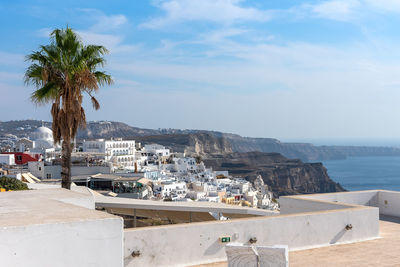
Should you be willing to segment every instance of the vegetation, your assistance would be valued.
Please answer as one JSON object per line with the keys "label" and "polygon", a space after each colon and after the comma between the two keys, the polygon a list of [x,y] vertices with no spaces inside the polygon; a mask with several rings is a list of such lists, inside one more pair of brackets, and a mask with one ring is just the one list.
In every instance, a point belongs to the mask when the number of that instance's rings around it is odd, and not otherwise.
{"label": "vegetation", "polygon": [[28,190],[28,186],[24,183],[17,179],[3,176],[4,177],[0,177],[0,188],[3,188],[7,190],[7,191],[10,190],[16,191],[21,190]]}
{"label": "vegetation", "polygon": [[199,155],[197,155],[193,158],[195,158],[197,164],[200,164],[202,161],[202,157]]}
{"label": "vegetation", "polygon": [[96,110],[100,108],[99,102],[93,97],[93,93],[97,92],[100,86],[113,84],[111,76],[102,71],[96,70],[100,67],[104,66],[105,61],[104,56],[108,51],[105,47],[96,45],[84,45],[77,34],[70,27],[65,29],[57,29],[52,32],[50,36],[51,42],[49,45],[42,45],[39,50],[29,54],[26,58],[31,64],[27,69],[25,75],[25,83],[28,85],[34,85],[36,88],[31,97],[32,101],[37,104],[52,104],[51,113],[53,120],[52,127],[54,143],[61,143],[62,149],[62,187],[70,190],[71,182],[71,164],[72,142],[76,135],[78,128],[86,126],[86,118],[85,111],[82,106],[83,94],[88,94],[91,99],[93,106]]}

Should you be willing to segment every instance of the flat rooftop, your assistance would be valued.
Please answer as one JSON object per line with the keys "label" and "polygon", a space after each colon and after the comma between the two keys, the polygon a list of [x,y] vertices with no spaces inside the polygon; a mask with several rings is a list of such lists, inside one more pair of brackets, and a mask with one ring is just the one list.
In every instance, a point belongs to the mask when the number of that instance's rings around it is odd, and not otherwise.
{"label": "flat rooftop", "polygon": [[62,223],[75,221],[104,219],[115,218],[115,216],[104,212],[100,212],[93,209],[87,208],[92,206],[93,197],[89,191],[81,188],[75,188],[78,192],[58,188],[56,189],[48,189],[4,192],[0,193],[0,228],[44,224]]}
{"label": "flat rooftop", "polygon": [[[344,266],[348,267],[352,266],[356,267],[367,266],[400,266],[400,218],[387,216],[382,216],[379,222],[380,226],[380,234],[381,238],[373,240],[366,241],[348,244],[334,245],[323,247],[289,252],[289,267],[302,267],[306,266],[321,267],[331,267]],[[217,262],[209,264],[195,265],[197,267],[228,267],[227,262]]]}
{"label": "flat rooftop", "polygon": [[215,212],[228,213],[245,214],[263,216],[268,216],[280,214],[278,212],[267,210],[252,208],[244,207],[233,205],[229,205],[221,203],[207,202],[179,202],[157,201],[133,199],[128,198],[114,197],[108,197],[95,195],[95,199],[96,203],[96,207],[107,208],[125,208],[134,209],[157,210],[179,211],[190,212]]}

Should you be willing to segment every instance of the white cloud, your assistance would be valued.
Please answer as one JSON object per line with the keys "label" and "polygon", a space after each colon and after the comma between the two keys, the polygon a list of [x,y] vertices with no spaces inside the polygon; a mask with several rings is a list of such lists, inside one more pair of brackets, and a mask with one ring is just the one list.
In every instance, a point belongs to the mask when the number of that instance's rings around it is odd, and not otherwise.
{"label": "white cloud", "polygon": [[[136,45],[127,45],[123,44],[124,38],[122,35],[118,34],[118,28],[127,23],[128,21],[126,17],[122,14],[112,15],[106,15],[102,12],[96,9],[77,9],[80,11],[89,16],[91,20],[94,24],[86,29],[77,29],[76,31],[82,39],[85,44],[100,44],[104,46],[112,53],[116,53],[131,52],[137,50],[138,46]],[[43,28],[38,31],[38,36],[48,38],[51,33],[53,29],[49,28]]]}
{"label": "white cloud", "polygon": [[84,13],[86,18],[89,18],[93,25],[90,27],[90,31],[97,32],[105,32],[118,29],[120,27],[128,22],[128,20],[125,15],[121,14],[109,15],[104,14],[103,12],[97,9],[88,8],[84,8],[82,9],[78,9],[79,11]]}
{"label": "white cloud", "polygon": [[114,53],[115,54],[128,53],[138,51],[140,47],[140,45],[131,45],[125,44],[123,43],[124,39],[125,38],[119,35],[109,34],[103,34],[95,33],[88,31],[77,31],[77,32],[81,37],[82,38],[84,43],[87,44],[91,44],[102,45],[107,48],[110,52],[110,54]]}
{"label": "white cloud", "polygon": [[360,2],[357,0],[332,0],[328,1],[313,5],[307,5],[303,6],[310,9],[312,13],[319,17],[324,18],[335,20],[343,21],[347,21],[352,20],[355,15],[355,12],[358,7],[360,7]]}
{"label": "white cloud", "polygon": [[265,21],[270,19],[270,14],[265,11],[250,7],[242,7],[240,4],[241,0],[203,0],[199,1],[187,0],[171,0],[167,1],[157,1],[153,3],[167,14],[164,16],[152,19],[140,25],[143,27],[152,28],[160,28],[167,25],[187,21],[207,21],[226,24],[231,24],[237,21]]}
{"label": "white cloud", "polygon": [[123,15],[113,15],[109,16],[103,15],[101,15],[95,18],[99,21],[89,29],[93,30],[91,31],[101,32],[113,30],[118,28],[123,25],[128,21],[126,17]]}
{"label": "white cloud", "polygon": [[[145,121],[140,122],[147,127],[168,127],[189,128],[198,127],[236,132],[247,135],[286,137],[353,137],[362,136],[367,137],[396,135],[400,133],[400,128],[387,121],[399,110],[397,101],[400,97],[400,75],[400,63],[385,61],[385,55],[377,57],[370,54],[371,44],[348,44],[344,47],[303,43],[288,43],[284,45],[268,44],[244,44],[217,37],[216,47],[210,50],[215,53],[215,58],[191,58],[197,56],[187,51],[182,57],[186,60],[179,63],[174,62],[176,50],[169,53],[169,58],[159,58],[158,54],[148,55],[145,59],[128,62],[115,62],[109,67],[112,72],[144,81],[153,81],[136,84],[134,91],[126,87],[121,94],[157,99],[171,103],[169,111],[174,120],[175,125],[152,125]],[[205,110],[199,118],[202,124],[193,125],[184,119],[195,115],[196,110],[201,109],[205,102],[209,107],[218,106],[218,114],[215,109]],[[386,46],[385,54],[398,56],[397,48],[394,44]],[[155,118],[155,110],[147,119],[163,124]],[[277,125],[277,127],[269,127],[265,125]],[[184,115],[178,113],[185,109]],[[214,120],[207,120],[210,115]],[[291,130],[296,128],[296,134]],[[278,112],[278,116],[272,115]]]}
{"label": "white cloud", "polygon": [[371,7],[381,11],[392,13],[392,12],[399,13],[400,11],[400,1],[398,0],[365,0],[365,2],[371,6]]}

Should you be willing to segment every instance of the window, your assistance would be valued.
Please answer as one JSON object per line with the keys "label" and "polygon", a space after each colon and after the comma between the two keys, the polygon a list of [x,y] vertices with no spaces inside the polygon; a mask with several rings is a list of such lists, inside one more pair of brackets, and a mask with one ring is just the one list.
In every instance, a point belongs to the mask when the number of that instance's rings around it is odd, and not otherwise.
{"label": "window", "polygon": [[47,173],[46,176],[47,179],[51,179],[52,176],[51,173]]}
{"label": "window", "polygon": [[22,156],[21,155],[17,155],[17,160],[20,161],[22,160]]}
{"label": "window", "polygon": [[41,171],[41,167],[37,168],[40,170],[38,171]]}

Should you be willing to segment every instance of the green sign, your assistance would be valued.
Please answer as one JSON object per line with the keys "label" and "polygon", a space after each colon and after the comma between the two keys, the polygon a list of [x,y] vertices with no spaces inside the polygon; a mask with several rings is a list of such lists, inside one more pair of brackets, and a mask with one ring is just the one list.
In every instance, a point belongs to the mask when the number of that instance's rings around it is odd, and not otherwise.
{"label": "green sign", "polygon": [[220,238],[221,242],[222,243],[226,243],[230,242],[231,238],[229,237],[222,237]]}

